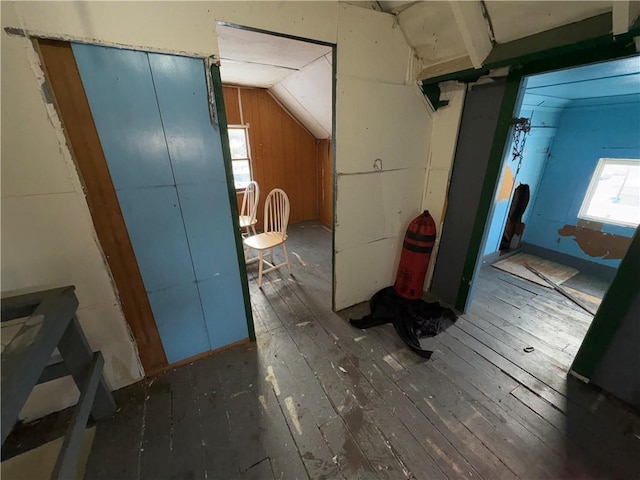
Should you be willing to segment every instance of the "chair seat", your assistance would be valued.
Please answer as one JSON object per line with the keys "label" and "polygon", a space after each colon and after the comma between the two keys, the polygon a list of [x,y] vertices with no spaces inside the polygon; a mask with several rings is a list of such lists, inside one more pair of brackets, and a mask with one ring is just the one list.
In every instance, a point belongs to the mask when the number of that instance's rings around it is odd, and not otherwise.
{"label": "chair seat", "polygon": [[288,238],[285,236],[283,237],[280,233],[274,232],[266,232],[268,233],[263,233],[249,237],[244,240],[245,245],[251,248],[258,250],[270,249],[283,243]]}
{"label": "chair seat", "polygon": [[242,228],[248,227],[256,224],[258,219],[254,218],[252,222],[251,220],[251,216],[248,216],[243,215],[239,216],[239,226]]}

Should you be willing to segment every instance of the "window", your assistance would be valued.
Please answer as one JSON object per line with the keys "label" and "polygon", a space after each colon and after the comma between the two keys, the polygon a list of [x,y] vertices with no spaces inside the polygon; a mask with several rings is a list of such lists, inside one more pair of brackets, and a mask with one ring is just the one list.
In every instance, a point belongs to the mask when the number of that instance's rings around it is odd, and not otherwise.
{"label": "window", "polygon": [[600,158],[578,215],[580,219],[591,220],[611,224],[636,227],[640,222],[640,159],[620,159]]}
{"label": "window", "polygon": [[248,127],[242,126],[228,126],[228,133],[231,155],[233,176],[236,190],[240,190],[245,189],[248,184],[252,179],[251,173],[250,152],[248,137]]}

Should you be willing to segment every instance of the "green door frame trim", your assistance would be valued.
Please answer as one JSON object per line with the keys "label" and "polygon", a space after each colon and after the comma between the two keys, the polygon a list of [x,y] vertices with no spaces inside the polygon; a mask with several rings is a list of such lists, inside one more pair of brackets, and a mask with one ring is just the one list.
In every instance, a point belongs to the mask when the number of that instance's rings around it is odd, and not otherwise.
{"label": "green door frame trim", "polygon": [[459,311],[466,311],[477,263],[485,232],[485,227],[492,207],[505,149],[509,143],[509,139],[512,128],[512,120],[518,97],[521,83],[523,76],[518,73],[514,72],[508,75],[489,158],[474,222],[457,295],[455,306]]}
{"label": "green door frame trim", "polygon": [[332,253],[331,257],[332,263],[332,280],[331,307],[332,311],[336,312],[336,261],[336,239],[335,228],[337,221],[337,190],[336,145],[336,121],[337,111],[336,107],[337,101],[337,45],[332,45],[332,127],[331,150],[332,156],[331,160],[332,164],[332,181],[333,185],[332,192]]}
{"label": "green door frame trim", "polygon": [[252,341],[256,341],[255,329],[248,285],[248,279],[243,245],[239,223],[239,215],[232,167],[232,163],[228,133],[228,127],[219,65],[212,64],[210,68],[217,121],[220,131],[224,165],[225,169],[229,199],[231,208],[231,212],[238,263],[240,270],[241,281],[244,300],[249,339]]}
{"label": "green door frame trim", "polygon": [[607,351],[611,341],[628,311],[635,297],[640,290],[640,228],[637,227],[628,250],[619,267],[615,277],[598,310],[573,361],[570,371],[584,379],[590,379]]}

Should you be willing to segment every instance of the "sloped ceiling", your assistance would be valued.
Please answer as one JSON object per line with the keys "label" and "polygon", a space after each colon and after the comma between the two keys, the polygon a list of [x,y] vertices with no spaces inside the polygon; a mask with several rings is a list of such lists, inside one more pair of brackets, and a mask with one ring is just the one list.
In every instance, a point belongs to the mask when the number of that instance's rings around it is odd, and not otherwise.
{"label": "sloped ceiling", "polygon": [[285,109],[317,139],[325,139],[331,137],[332,127],[332,62],[331,47],[222,25],[218,25],[217,29],[221,63],[221,75],[223,83],[242,86],[266,88]]}
{"label": "sloped ceiling", "polygon": [[527,79],[526,94],[540,99],[565,100],[569,101],[583,99],[617,97],[640,94],[640,58],[632,57],[613,61],[600,63],[536,75]]}
{"label": "sloped ceiling", "polygon": [[[452,1],[392,1],[364,2],[352,1],[346,2],[365,8],[370,8],[395,15],[407,41],[422,64],[423,72],[417,76],[421,79],[480,65],[471,61],[477,44],[501,44],[604,13],[613,11],[615,2],[618,12],[625,10],[636,17],[640,3],[634,0],[630,1],[524,1],[468,0],[464,2]],[[470,3],[476,3],[475,8],[470,8]]]}

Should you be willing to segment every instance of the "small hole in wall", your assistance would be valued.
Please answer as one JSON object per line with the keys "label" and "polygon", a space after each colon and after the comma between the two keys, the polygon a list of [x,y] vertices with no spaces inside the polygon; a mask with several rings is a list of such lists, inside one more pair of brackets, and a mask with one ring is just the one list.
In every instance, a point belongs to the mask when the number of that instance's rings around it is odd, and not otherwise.
{"label": "small hole in wall", "polygon": [[382,160],[378,158],[379,159],[375,159],[373,163],[373,169],[376,170],[382,170]]}

